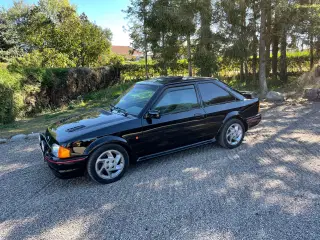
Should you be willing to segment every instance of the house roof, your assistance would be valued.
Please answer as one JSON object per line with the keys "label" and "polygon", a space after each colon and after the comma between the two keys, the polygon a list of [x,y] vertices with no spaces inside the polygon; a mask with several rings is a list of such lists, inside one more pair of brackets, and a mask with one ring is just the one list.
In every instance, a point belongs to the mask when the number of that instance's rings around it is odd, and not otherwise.
{"label": "house roof", "polygon": [[117,46],[113,45],[112,47],[111,45],[111,51],[114,53],[125,56],[127,58],[133,58],[139,56],[143,56],[143,53],[139,51],[136,50],[135,49],[133,54],[130,54],[130,52],[134,49],[128,46]]}

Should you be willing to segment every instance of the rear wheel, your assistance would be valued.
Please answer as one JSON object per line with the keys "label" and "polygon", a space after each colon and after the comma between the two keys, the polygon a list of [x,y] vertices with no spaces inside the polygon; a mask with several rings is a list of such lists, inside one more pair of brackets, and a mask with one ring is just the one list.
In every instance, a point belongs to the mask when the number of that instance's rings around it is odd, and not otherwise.
{"label": "rear wheel", "polygon": [[105,184],[111,183],[119,180],[124,174],[129,164],[129,157],[127,152],[122,146],[115,144],[107,144],[97,149],[89,158],[87,166],[87,171],[90,177],[97,182]]}
{"label": "rear wheel", "polygon": [[241,120],[237,119],[231,119],[225,123],[219,135],[218,140],[219,144],[223,147],[231,149],[234,148],[238,147],[242,142],[245,134],[245,129],[244,125]]}

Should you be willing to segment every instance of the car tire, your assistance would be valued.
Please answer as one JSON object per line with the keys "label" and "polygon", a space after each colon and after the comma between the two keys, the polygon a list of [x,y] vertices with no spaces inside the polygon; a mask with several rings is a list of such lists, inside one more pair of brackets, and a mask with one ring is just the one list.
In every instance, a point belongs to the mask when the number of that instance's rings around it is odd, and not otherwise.
{"label": "car tire", "polygon": [[231,119],[224,124],[218,136],[218,142],[221,146],[225,148],[232,149],[238,147],[242,143],[245,133],[245,129],[244,125],[242,121],[238,119]]}
{"label": "car tire", "polygon": [[91,179],[99,183],[108,184],[119,180],[123,176],[129,165],[129,156],[126,150],[121,146],[117,144],[107,144],[100,147],[93,152],[90,156],[88,160],[87,167],[87,172]]}

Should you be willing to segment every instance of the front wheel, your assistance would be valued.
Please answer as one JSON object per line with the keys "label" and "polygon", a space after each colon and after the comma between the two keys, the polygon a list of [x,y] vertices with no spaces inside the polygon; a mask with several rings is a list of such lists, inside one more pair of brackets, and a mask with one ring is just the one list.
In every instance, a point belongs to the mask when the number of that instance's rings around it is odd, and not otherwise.
{"label": "front wheel", "polygon": [[105,184],[111,183],[119,180],[124,174],[129,164],[129,157],[127,152],[122,146],[115,144],[108,144],[99,148],[95,151],[93,153],[89,158],[87,166],[87,171],[90,177],[97,182]]}
{"label": "front wheel", "polygon": [[243,124],[241,120],[237,119],[231,119],[224,124],[218,138],[218,141],[221,146],[230,149],[238,147],[242,142],[244,137],[245,131],[245,129]]}

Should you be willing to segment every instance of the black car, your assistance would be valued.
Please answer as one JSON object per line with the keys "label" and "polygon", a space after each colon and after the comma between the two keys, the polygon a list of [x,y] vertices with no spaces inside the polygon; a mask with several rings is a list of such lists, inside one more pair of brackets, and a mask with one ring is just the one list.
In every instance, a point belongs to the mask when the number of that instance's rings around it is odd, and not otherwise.
{"label": "black car", "polygon": [[240,145],[247,130],[262,121],[259,112],[259,102],[257,98],[253,99],[247,95],[242,94],[216,79],[206,78],[162,77],[145,81],[138,82],[113,104],[108,111],[102,110],[68,118],[58,122],[48,128],[45,133],[40,135],[40,144],[45,160],[56,175],[63,178],[86,170],[91,178],[100,183],[109,183],[119,180],[124,174],[130,163],[140,161],[217,141],[222,146],[226,148],[234,148]]}

